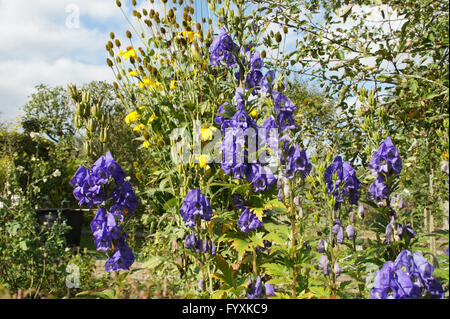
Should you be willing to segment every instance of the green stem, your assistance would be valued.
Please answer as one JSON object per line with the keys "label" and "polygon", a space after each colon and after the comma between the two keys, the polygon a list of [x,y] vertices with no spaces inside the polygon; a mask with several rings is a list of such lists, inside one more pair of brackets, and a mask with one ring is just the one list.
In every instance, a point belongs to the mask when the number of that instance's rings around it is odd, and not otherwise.
{"label": "green stem", "polygon": [[294,193],[293,188],[292,181],[290,178],[289,180],[290,195],[289,202],[289,206],[290,204],[289,211],[290,215],[289,217],[291,225],[291,247],[292,251],[291,251],[292,273],[292,299],[296,299],[296,280],[295,261],[296,239],[295,219],[294,198]]}

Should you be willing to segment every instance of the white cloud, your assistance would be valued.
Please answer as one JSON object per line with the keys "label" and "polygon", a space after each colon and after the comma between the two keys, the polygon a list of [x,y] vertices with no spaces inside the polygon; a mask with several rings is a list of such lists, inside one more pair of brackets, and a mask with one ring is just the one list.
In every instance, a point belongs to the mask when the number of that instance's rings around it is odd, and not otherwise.
{"label": "white cloud", "polygon": [[[35,86],[41,83],[52,85],[65,85],[71,82],[78,83],[85,83],[94,80],[113,80],[113,73],[106,65],[105,60],[107,56],[105,45],[109,39],[109,32],[113,31],[118,34],[127,27],[127,22],[120,10],[112,0],[98,0],[94,1],[86,0],[0,0],[0,120],[14,120],[18,114],[19,108],[25,104],[27,96],[32,93]],[[74,27],[66,22],[79,12],[80,23],[78,27]],[[124,10],[128,10],[124,4]]]}
{"label": "white cloud", "polygon": [[71,83],[80,85],[87,82],[105,80],[112,81],[114,77],[112,72],[107,66],[99,65],[90,65],[79,62],[75,62],[69,59],[63,58],[50,62],[43,60],[31,60],[27,61],[21,60],[12,60],[4,62],[0,62],[0,94],[2,101],[0,108],[1,118],[8,120],[13,120],[20,114],[19,109],[26,101],[27,96],[33,93],[36,85],[42,83],[52,86],[66,86]]}

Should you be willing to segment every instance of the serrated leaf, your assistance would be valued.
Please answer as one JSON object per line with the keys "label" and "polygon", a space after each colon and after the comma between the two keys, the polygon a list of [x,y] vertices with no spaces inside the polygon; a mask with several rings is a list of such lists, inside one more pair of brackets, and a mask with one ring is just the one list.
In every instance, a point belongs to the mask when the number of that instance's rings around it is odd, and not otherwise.
{"label": "serrated leaf", "polygon": [[227,262],[222,256],[218,255],[217,254],[214,258],[214,262],[217,267],[222,273],[223,274],[215,274],[215,277],[220,280],[227,284],[228,286],[233,287],[235,286],[233,276],[233,271],[229,264]]}

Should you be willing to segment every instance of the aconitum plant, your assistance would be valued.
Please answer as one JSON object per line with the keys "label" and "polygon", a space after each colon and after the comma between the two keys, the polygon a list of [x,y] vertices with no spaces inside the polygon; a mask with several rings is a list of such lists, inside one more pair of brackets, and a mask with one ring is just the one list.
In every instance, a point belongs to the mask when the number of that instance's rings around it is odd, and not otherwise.
{"label": "aconitum plant", "polygon": [[445,295],[442,286],[437,279],[433,276],[434,268],[423,256],[420,252],[416,251],[412,253],[407,250],[402,250],[394,262],[390,261],[386,262],[380,271],[376,274],[373,286],[370,291],[371,299],[416,299],[425,297],[428,295],[434,298],[443,299]]}
{"label": "aconitum plant", "polygon": [[401,209],[403,205],[403,198],[398,194],[392,196],[393,180],[397,179],[402,169],[402,161],[398,150],[394,145],[389,135],[380,146],[373,154],[369,166],[369,170],[376,176],[376,180],[370,185],[367,196],[369,200],[374,201],[381,207],[386,207],[388,211],[389,222],[386,226],[384,243],[390,244],[395,234],[401,239],[406,238],[411,238],[415,237],[415,233],[413,229],[409,224],[401,223],[397,223],[398,215],[394,208]]}
{"label": "aconitum plant", "polygon": [[255,283],[253,283],[251,276],[252,275],[249,275],[248,280],[248,299],[262,299],[263,297],[263,290],[264,290],[264,294],[266,298],[270,296],[275,296],[275,293],[273,285],[269,283],[264,284],[264,289],[263,288],[260,276],[257,276]]}
{"label": "aconitum plant", "polygon": [[333,195],[336,200],[334,208],[337,211],[342,201],[343,203],[346,197],[351,205],[357,205],[359,198],[359,189],[361,184],[356,175],[356,173],[350,163],[343,161],[341,156],[337,156],[334,160],[328,167],[325,172],[325,176],[324,176],[327,187],[328,193]]}
{"label": "aconitum plant", "polygon": [[125,241],[127,234],[123,232],[120,224],[124,222],[124,214],[131,214],[136,210],[138,203],[137,198],[133,191],[130,183],[124,179],[126,175],[119,164],[114,160],[110,152],[107,152],[105,156],[101,156],[93,165],[90,170],[82,165],[77,171],[71,180],[71,184],[74,188],[73,195],[78,200],[80,206],[85,203],[90,208],[95,205],[99,205],[97,212],[90,225],[96,247],[98,251],[110,253],[109,257],[105,264],[105,272],[124,270],[129,270],[130,266],[134,263],[134,256],[130,248],[126,245]]}

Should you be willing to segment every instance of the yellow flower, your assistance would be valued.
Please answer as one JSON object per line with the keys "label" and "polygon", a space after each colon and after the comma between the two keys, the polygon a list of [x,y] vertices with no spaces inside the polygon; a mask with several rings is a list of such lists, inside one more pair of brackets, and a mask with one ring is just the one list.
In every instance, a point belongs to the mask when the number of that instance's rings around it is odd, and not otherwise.
{"label": "yellow flower", "polygon": [[205,125],[201,130],[201,141],[203,142],[207,141],[212,140],[212,139],[214,135],[214,131],[218,130],[214,127],[207,125]]}
{"label": "yellow flower", "polygon": [[126,51],[122,51],[117,55],[122,56],[123,56],[125,60],[129,59],[131,57],[136,58],[137,55],[135,50],[132,48]]}
{"label": "yellow flower", "polygon": [[209,158],[209,156],[207,155],[202,155],[204,154],[200,155],[199,154],[198,159],[200,168],[206,167],[207,166],[207,162]]}
{"label": "yellow flower", "polygon": [[170,89],[172,90],[176,89],[175,88],[176,81],[174,80],[173,79],[170,83]]}
{"label": "yellow flower", "polygon": [[158,117],[153,114],[149,119],[147,123],[147,124],[151,124],[154,120],[158,118]]}
{"label": "yellow flower", "polygon": [[253,117],[257,117],[258,113],[255,107],[249,114],[249,115]]}
{"label": "yellow flower", "polygon": [[149,148],[150,146],[150,142],[148,141],[144,141],[142,145],[144,146],[142,147]]}
{"label": "yellow flower", "polygon": [[125,118],[126,125],[127,123],[128,125],[132,122],[134,122],[138,120],[139,116],[140,115],[136,112],[138,111],[132,111],[132,112],[128,114]]}
{"label": "yellow flower", "polygon": [[133,130],[134,131],[139,132],[145,128],[145,125],[141,123],[140,124],[134,127]]}
{"label": "yellow flower", "polygon": [[181,31],[183,32],[179,32],[178,35],[183,35],[184,37],[184,38],[188,39],[189,44],[190,43],[194,41],[195,39],[195,35],[196,35],[200,37],[200,35],[199,34],[192,31]]}
{"label": "yellow flower", "polygon": [[135,76],[139,75],[139,73],[136,69],[135,71],[131,71],[129,72],[129,76]]}
{"label": "yellow flower", "polygon": [[144,78],[140,83],[139,81],[139,86],[142,90],[146,85],[146,87],[151,86],[154,82],[154,80],[150,78],[146,78],[148,77]]}

